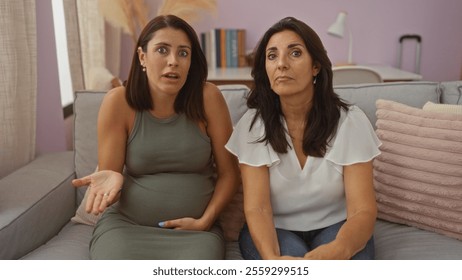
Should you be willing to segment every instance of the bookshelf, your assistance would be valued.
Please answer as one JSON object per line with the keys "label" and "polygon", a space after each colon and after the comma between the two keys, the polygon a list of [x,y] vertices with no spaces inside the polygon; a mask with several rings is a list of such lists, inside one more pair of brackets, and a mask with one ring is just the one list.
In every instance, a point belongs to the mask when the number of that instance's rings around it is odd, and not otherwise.
{"label": "bookshelf", "polygon": [[215,28],[207,32],[203,32],[200,34],[201,46],[204,53],[207,59],[209,69],[210,68],[235,68],[247,66],[246,57],[246,52],[245,48],[246,44],[246,29],[224,28]]}

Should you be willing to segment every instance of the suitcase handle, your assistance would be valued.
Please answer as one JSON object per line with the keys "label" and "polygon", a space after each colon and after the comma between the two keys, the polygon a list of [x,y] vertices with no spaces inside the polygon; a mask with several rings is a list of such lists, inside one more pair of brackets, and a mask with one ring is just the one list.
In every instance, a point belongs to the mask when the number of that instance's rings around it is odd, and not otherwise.
{"label": "suitcase handle", "polygon": [[399,42],[402,43],[403,40],[408,39],[414,39],[418,41],[418,43],[421,43],[421,39],[422,40],[420,35],[408,34],[409,35],[404,35],[399,38]]}
{"label": "suitcase handle", "polygon": [[407,39],[412,39],[417,41],[415,59],[415,67],[414,72],[418,74],[420,73],[420,47],[422,39],[420,35],[416,34],[406,34],[404,35],[403,35],[399,38],[400,48],[398,59],[398,66],[401,70],[402,66],[402,51],[403,53],[402,45],[403,47],[402,42]]}

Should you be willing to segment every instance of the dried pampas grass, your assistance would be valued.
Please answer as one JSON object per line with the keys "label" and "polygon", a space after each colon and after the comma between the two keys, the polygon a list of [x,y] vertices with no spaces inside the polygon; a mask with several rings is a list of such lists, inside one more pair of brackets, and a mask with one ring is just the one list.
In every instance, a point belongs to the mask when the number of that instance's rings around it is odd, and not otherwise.
{"label": "dried pampas grass", "polygon": [[157,15],[168,15],[170,14],[175,15],[190,23],[199,19],[200,17],[200,11],[209,12],[215,15],[217,5],[216,0],[164,0],[158,10]]}
{"label": "dried pampas grass", "polygon": [[145,5],[144,0],[99,0],[99,10],[101,14],[108,23],[115,27],[120,28],[126,33],[130,35],[135,43],[137,39],[137,33],[147,24],[148,20],[148,7]]}
{"label": "dried pampas grass", "polygon": [[[136,42],[138,34],[147,23],[149,9],[144,0],[99,0],[99,11],[106,21],[113,26],[121,29],[132,37],[133,41]],[[157,15],[165,15],[172,14],[181,18],[190,23],[200,18],[202,12],[207,12],[215,14],[217,5],[216,0],[164,0],[158,9]]]}

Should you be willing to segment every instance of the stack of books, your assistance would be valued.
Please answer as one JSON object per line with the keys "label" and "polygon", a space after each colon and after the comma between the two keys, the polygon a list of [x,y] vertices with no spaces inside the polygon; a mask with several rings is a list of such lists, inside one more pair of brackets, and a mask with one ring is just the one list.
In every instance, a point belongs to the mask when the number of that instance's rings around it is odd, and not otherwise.
{"label": "stack of books", "polygon": [[217,28],[209,31],[201,33],[201,47],[207,59],[208,67],[213,68],[220,68],[243,67],[247,66],[245,49],[246,39],[246,29],[233,29]]}

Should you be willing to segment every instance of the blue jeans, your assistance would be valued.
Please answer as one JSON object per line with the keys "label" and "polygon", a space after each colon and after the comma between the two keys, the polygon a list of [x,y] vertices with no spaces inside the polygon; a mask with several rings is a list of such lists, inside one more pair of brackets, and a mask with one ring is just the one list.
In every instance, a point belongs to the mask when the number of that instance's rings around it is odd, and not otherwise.
{"label": "blue jeans", "polygon": [[[343,221],[324,228],[305,232],[297,231],[292,231],[280,229],[276,229],[281,255],[285,255],[297,257],[303,257],[308,252],[323,244],[329,243],[335,239],[340,228],[345,221]],[[262,260],[253,242],[247,225],[244,225],[239,237],[239,245],[244,259],[251,260]],[[374,259],[375,254],[373,237],[366,244],[365,248],[352,257],[353,260],[369,260]]]}

